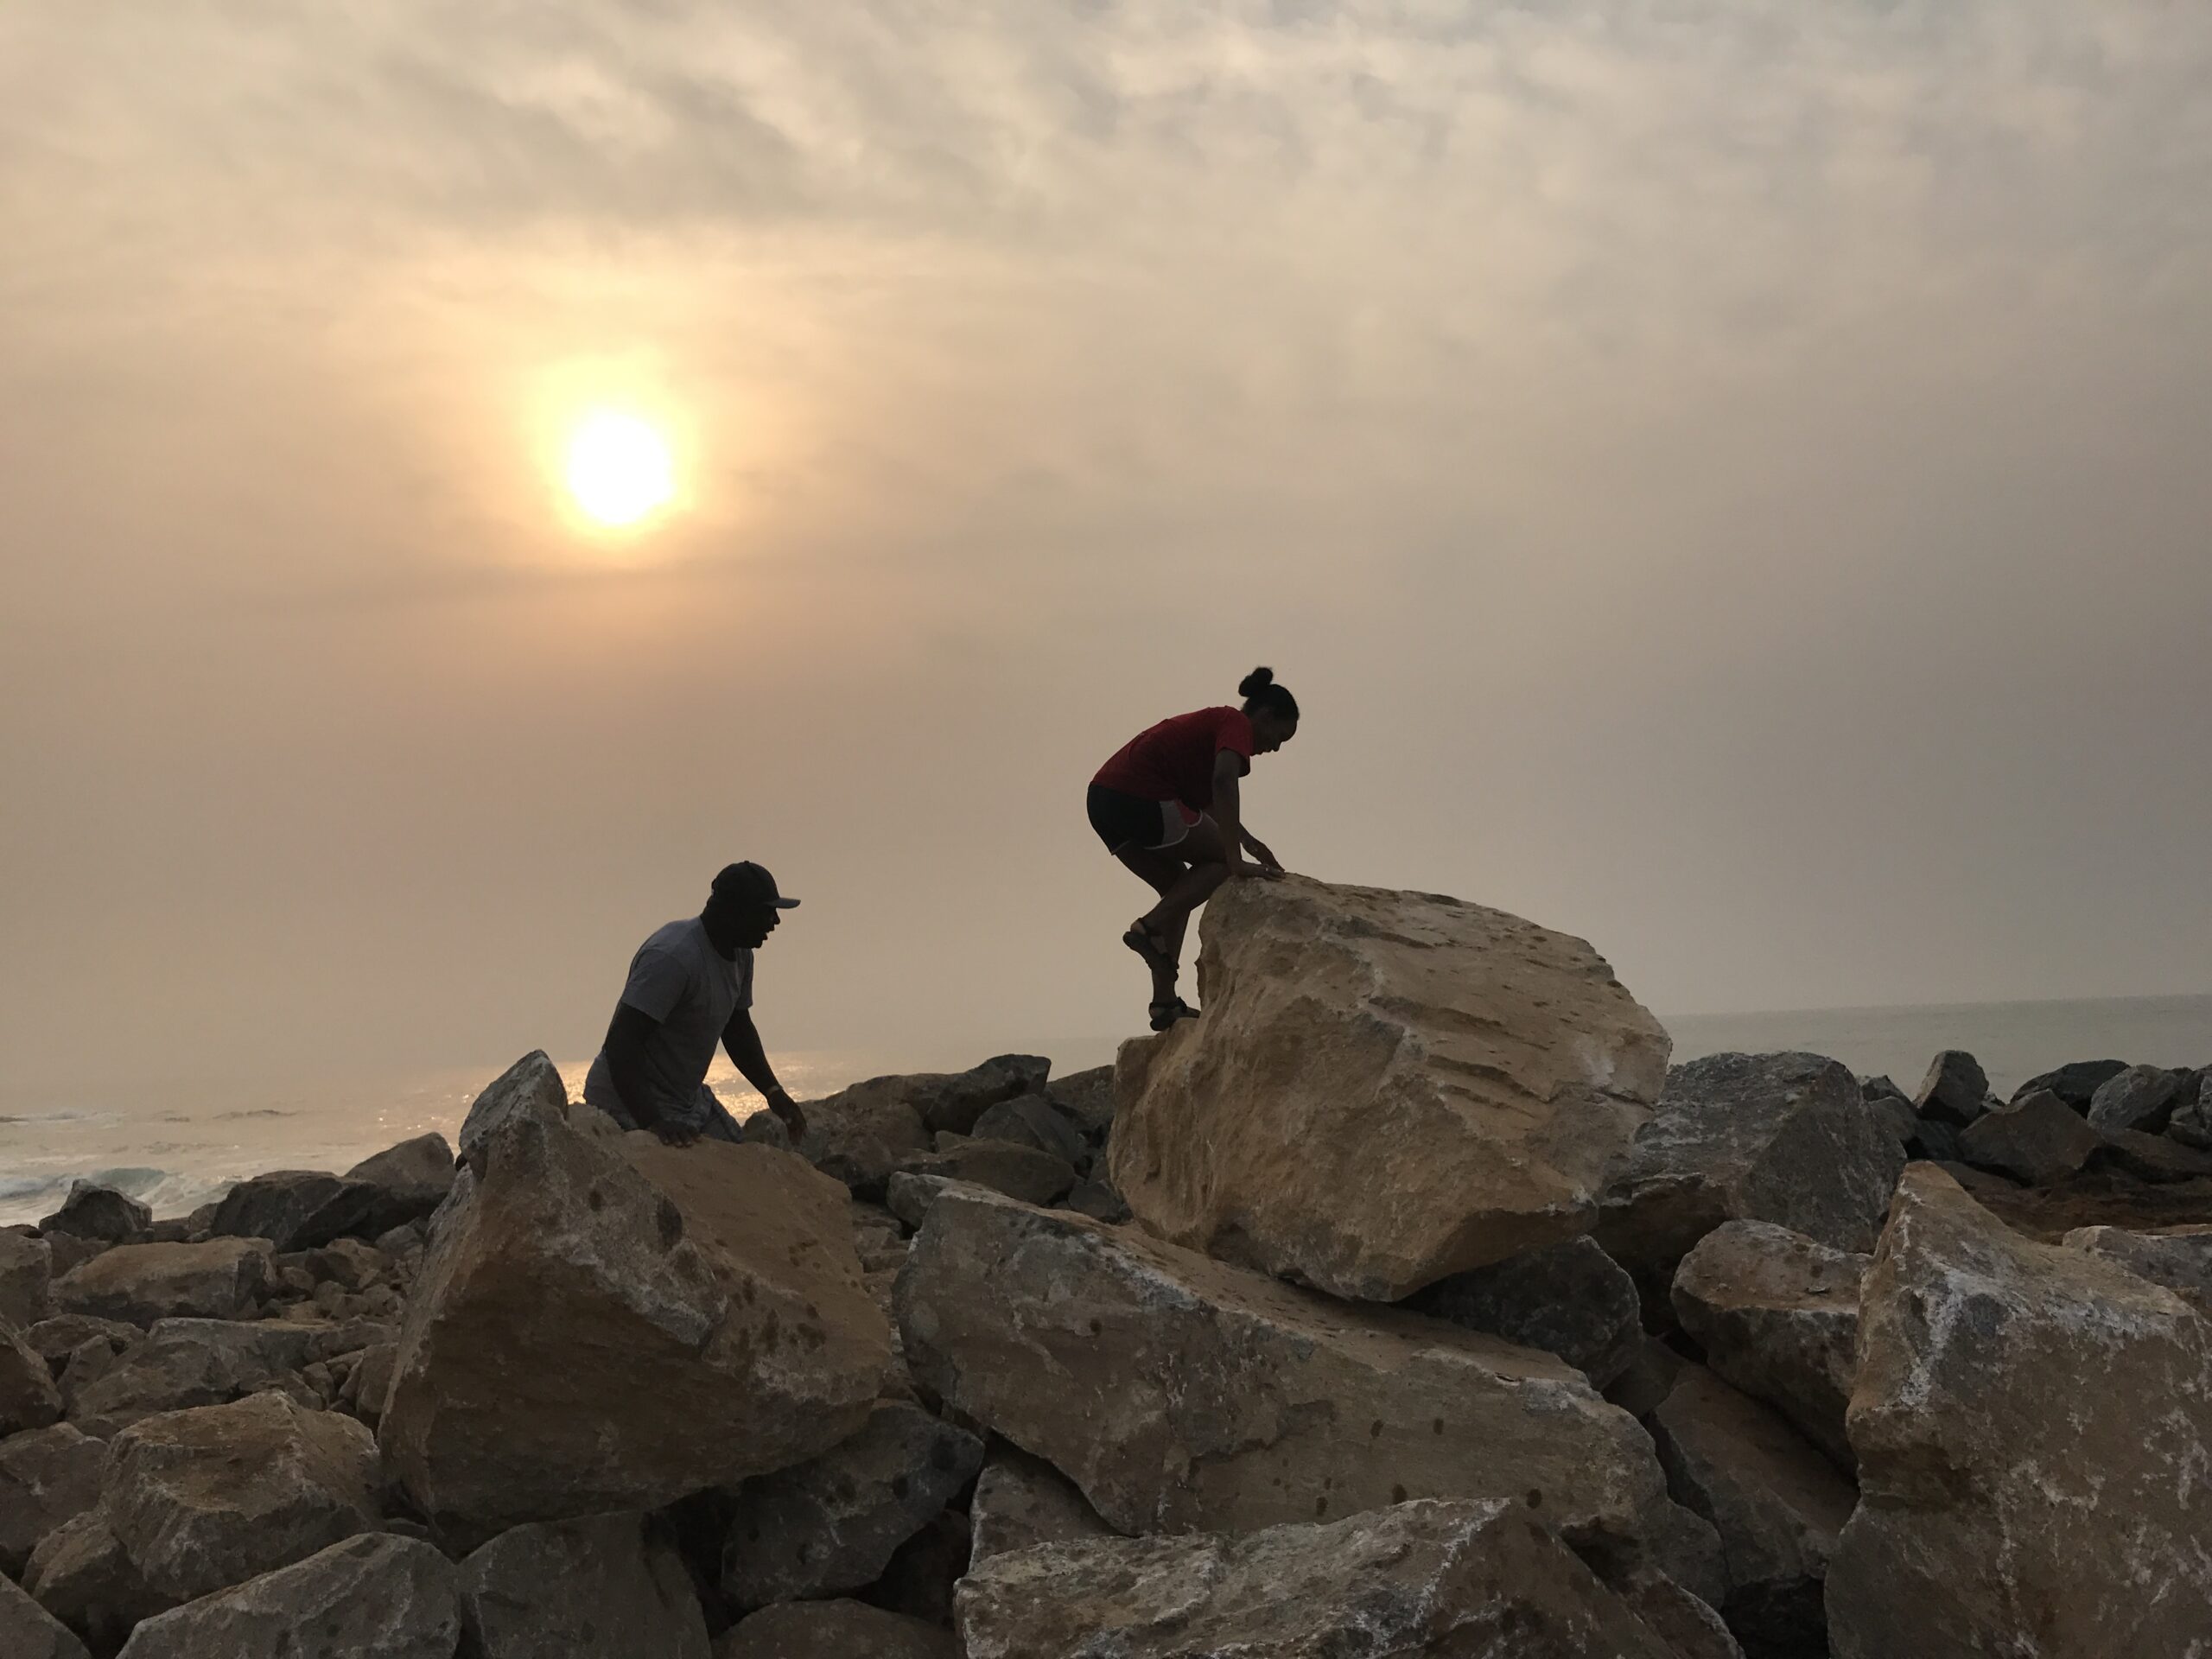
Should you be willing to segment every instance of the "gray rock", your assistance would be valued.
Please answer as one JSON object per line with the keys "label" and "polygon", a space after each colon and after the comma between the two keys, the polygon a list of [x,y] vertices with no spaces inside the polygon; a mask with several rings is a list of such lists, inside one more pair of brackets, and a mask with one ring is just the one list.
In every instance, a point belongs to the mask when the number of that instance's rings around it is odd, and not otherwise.
{"label": "gray rock", "polygon": [[2140,1181],[2155,1184],[2181,1183],[2212,1179],[2212,1154],[2197,1151],[2166,1135],[2120,1128],[2101,1130],[2102,1142],[2086,1167],[2091,1172],[2115,1168]]}
{"label": "gray rock", "polygon": [[1862,1077],[1859,1080],[1862,1099],[1871,1104],[1885,1100],[1895,1100],[1902,1102],[1910,1109],[1913,1100],[1887,1075],[1875,1075]]}
{"label": "gray rock", "polygon": [[287,1322],[183,1319],[159,1320],[143,1341],[130,1346],[98,1377],[70,1391],[69,1416],[83,1431],[105,1439],[146,1418],[168,1412],[230,1402],[268,1389],[285,1393],[302,1404],[315,1403],[296,1374],[310,1363],[316,1332],[312,1327]]}
{"label": "gray rock", "polygon": [[2190,1652],[2212,1629],[2212,1325],[2177,1295],[2088,1252],[2037,1243],[2005,1227],[1938,1170],[1918,1165],[1907,1173],[1863,1293],[1859,1373],[1848,1421],[1864,1494],[1830,1563],[1827,1603],[1835,1659],[1956,1659],[2003,1654],[2064,1659]]}
{"label": "gray rock", "polygon": [[355,1165],[345,1173],[346,1179],[382,1186],[397,1200],[404,1198],[416,1207],[416,1218],[427,1217],[450,1190],[454,1175],[455,1158],[453,1148],[442,1134],[431,1132],[404,1141]]}
{"label": "gray rock", "polygon": [[1057,1157],[1078,1170],[1089,1161],[1090,1149],[1080,1128],[1046,1094],[1033,1094],[990,1106],[976,1119],[972,1139],[1006,1141],[1027,1146]]}
{"label": "gray rock", "polygon": [[1852,1073],[1834,1061],[1803,1053],[1713,1055],[1672,1069],[1660,1103],[1636,1137],[1627,1169],[1609,1192],[1596,1237],[1606,1250],[1657,1294],[1647,1314],[1665,1317],[1665,1289],[1679,1261],[1705,1235],[1730,1219],[1770,1221],[1841,1250],[1871,1249],[1906,1156],[1889,1129],[1866,1109]]}
{"label": "gray rock", "polygon": [[1689,1361],[1664,1340],[1646,1334],[1620,1376],[1603,1391],[1607,1401],[1639,1420],[1647,1417],[1669,1394],[1681,1370]]}
{"label": "gray rock", "polygon": [[2051,1185],[2077,1173],[2102,1143],[2099,1132],[2052,1092],[2040,1091],[2025,1095],[2009,1106],[1986,1113],[1958,1135],[1959,1156],[1977,1166],[1994,1170],[2032,1185]]}
{"label": "gray rock", "polygon": [[120,1433],[111,1445],[100,1510],[147,1589],[168,1606],[200,1597],[292,1563],[377,1524],[378,1468],[372,1436],[349,1416],[306,1408],[280,1395],[264,1392],[235,1402],[149,1417]]}
{"label": "gray rock", "polygon": [[100,1239],[82,1237],[64,1231],[54,1231],[42,1236],[52,1253],[52,1277],[57,1281],[69,1272],[98,1256],[111,1247],[111,1242]]}
{"label": "gray rock", "polygon": [[35,1548],[22,1585],[45,1609],[102,1654],[114,1653],[136,1623],[165,1609],[170,1603],[147,1589],[98,1505],[49,1532]]}
{"label": "gray rock", "polygon": [[1986,1073],[1972,1054],[1963,1051],[1944,1050],[1936,1056],[1914,1102],[1920,1115],[1964,1128],[1989,1109],[1990,1093]]}
{"label": "gray rock", "polygon": [[2092,1098],[2088,1116],[2088,1122],[2100,1130],[2158,1134],[2165,1128],[2181,1094],[2181,1078],[2172,1070],[2141,1065],[2126,1068],[2099,1086]]}
{"label": "gray rock", "polygon": [[2174,1291],[2212,1318],[2212,1225],[2182,1226],[2164,1233],[2135,1232],[2102,1225],[2076,1229],[2064,1235],[2063,1244],[2108,1260],[2141,1277]]}
{"label": "gray rock", "polygon": [[143,1325],[174,1316],[224,1319],[240,1318],[251,1312],[272,1276],[271,1247],[259,1238],[219,1238],[200,1243],[118,1244],[64,1275],[54,1287],[54,1301],[64,1310]]}
{"label": "gray rock", "polygon": [[62,1393],[43,1357],[29,1346],[19,1331],[10,1325],[0,1322],[0,1437],[44,1427],[55,1422],[62,1414]]}
{"label": "gray rock", "polygon": [[1719,1612],[1708,1604],[1662,1573],[1648,1567],[1606,1579],[1607,1586],[1656,1635],[1671,1648],[1675,1659],[1746,1659],[1743,1650]]}
{"label": "gray rock", "polygon": [[52,1273],[52,1248],[46,1241],[0,1231],[0,1326],[10,1324],[24,1330],[52,1316],[54,1311],[50,1296]]}
{"label": "gray rock", "polygon": [[1769,1223],[1732,1223],[1708,1236],[1682,1262],[1673,1287],[1673,1302],[1684,1328],[1704,1347],[1709,1364],[1720,1377],[1777,1409],[1839,1465],[1848,1469],[1853,1460],[1844,1422],[1855,1374],[1859,1290],[1872,1257],[1835,1250]]}
{"label": "gray rock", "polygon": [[1784,1659],[1826,1651],[1825,1580],[1837,1541],[1855,1505],[1857,1491],[1830,1462],[1775,1414],[1700,1368],[1691,1367],[1653,1417],[1651,1427],[1674,1495],[1714,1525],[1722,1542],[1729,1587],[1719,1611],[1751,1659]]}
{"label": "gray rock", "polygon": [[995,1057],[963,1073],[928,1075],[876,1081],[898,1084],[901,1093],[932,1133],[972,1134],[977,1119],[993,1104],[1038,1093],[1046,1087],[1051,1062],[1043,1057],[1013,1054]]}
{"label": "gray rock", "polygon": [[738,1489],[723,1554],[721,1581],[725,1592],[742,1607],[838,1594],[868,1586],[884,1572],[898,1548],[918,1531],[975,1478],[983,1458],[981,1440],[906,1401],[880,1402],[858,1433],[806,1463],[747,1482]]}
{"label": "gray rock", "polygon": [[1074,1485],[1042,1459],[1003,1444],[993,1448],[978,1478],[969,1507],[971,1526],[970,1570],[995,1556],[1041,1545],[1115,1535]]}
{"label": "gray rock", "polygon": [[714,1648],[714,1659],[961,1659],[958,1642],[950,1631],[854,1600],[840,1599],[772,1606],[751,1614],[727,1632]]}
{"label": "gray rock", "polygon": [[498,1126],[518,1111],[543,1110],[556,1120],[565,1121],[568,1101],[566,1088],[556,1069],[543,1051],[533,1051],[515,1063],[480,1092],[472,1103],[458,1137],[461,1159],[476,1164],[483,1144]]}
{"label": "gray rock", "polygon": [[1100,1139],[1109,1133],[1115,1119],[1114,1065],[1107,1065],[1059,1077],[1050,1083],[1046,1091],[1090,1138]]}
{"label": "gray rock", "polygon": [[891,1076],[869,1079],[804,1107],[809,1130],[798,1150],[821,1170],[843,1181],[860,1197],[881,1197],[892,1172],[931,1150],[933,1134],[966,1135],[989,1106],[1040,1090],[1049,1071],[1049,1062],[1035,1057],[1002,1056],[964,1073]]}
{"label": "gray rock", "polygon": [[1522,1506],[1507,1502],[1412,1502],[1326,1525],[1284,1525],[1247,1535],[1090,1540],[998,1555],[969,1575],[958,1589],[958,1622],[967,1659],[1339,1659],[1339,1656],[1513,1656],[1517,1659],[1603,1654],[1608,1659],[1674,1659],[1669,1649]]}
{"label": "gray rock", "polygon": [[1629,1417],[1604,1403],[1581,1375],[1550,1356],[1392,1308],[1351,1306],[1138,1234],[963,1187],[938,1196],[898,1279],[895,1302],[908,1362],[918,1385],[956,1411],[1052,1462],[1119,1531],[1241,1530],[1382,1507],[1408,1497],[1511,1496],[1573,1540],[1657,1551],[1674,1511],[1647,1440]]}
{"label": "gray rock", "polygon": [[970,1140],[947,1133],[938,1137],[938,1151],[907,1156],[899,1165],[900,1173],[931,1176],[979,1185],[1028,1204],[1052,1204],[1073,1187],[1077,1171],[1065,1160],[1036,1148],[1002,1141]]}
{"label": "gray rock", "polygon": [[48,1362],[49,1368],[58,1372],[72,1354],[90,1339],[103,1338],[118,1351],[142,1338],[145,1333],[140,1327],[125,1322],[74,1313],[62,1313],[40,1322],[23,1332],[26,1342]]}
{"label": "gray rock", "polygon": [[0,1578],[0,1653],[10,1659],[90,1659],[86,1649],[73,1632],[47,1612],[29,1594],[5,1578]]}
{"label": "gray rock", "polygon": [[2086,1116],[2097,1088],[2129,1068],[2120,1059],[2072,1063],[2027,1080],[2012,1096],[2015,1103],[2041,1090],[2055,1094],[2075,1113]]}
{"label": "gray rock", "polygon": [[1866,1098],[1864,1103],[1870,1116],[1887,1128],[1901,1145],[1910,1148],[1922,1141],[1926,1127],[1909,1100],[1896,1093]]}
{"label": "gray rock", "polygon": [[414,1539],[376,1534],[347,1539],[295,1563],[149,1619],[135,1630],[123,1659],[451,1659],[461,1637],[456,1569],[434,1546]]}
{"label": "gray rock", "polygon": [[2169,1122],[2167,1132],[2171,1138],[2192,1150],[2212,1153],[2212,1076],[2206,1076],[2202,1081],[2195,1099],[2177,1104]]}
{"label": "gray rock", "polygon": [[342,1390],[341,1398],[345,1407],[372,1428],[379,1425],[391,1389],[397,1344],[391,1342],[373,1344],[362,1351]]}
{"label": "gray rock", "polygon": [[239,1182],[219,1201],[209,1230],[217,1237],[268,1240],[277,1252],[293,1252],[327,1239],[310,1237],[311,1225],[318,1212],[340,1195],[346,1185],[340,1177],[326,1171],[276,1171]]}
{"label": "gray rock", "polygon": [[66,1234],[80,1238],[113,1243],[130,1241],[151,1225],[152,1218],[149,1207],[112,1188],[86,1181],[75,1182],[61,1208],[38,1224],[41,1235]]}
{"label": "gray rock", "polygon": [[1603,1390],[1625,1370],[1643,1340],[1636,1282],[1592,1239],[1585,1236],[1528,1251],[1492,1265],[1452,1276],[1416,1294],[1405,1306],[1414,1311],[1558,1356]]}
{"label": "gray rock", "polygon": [[909,1227],[918,1228],[926,1217],[929,1208],[941,1191],[957,1184],[950,1176],[912,1173],[901,1171],[891,1174],[887,1185],[886,1202],[892,1214]]}
{"label": "gray rock", "polygon": [[671,1543],[648,1535],[646,1517],[634,1511],[519,1527],[504,1533],[468,1556],[461,1571],[466,1624],[486,1659],[708,1659],[709,1640],[703,1613],[683,1562]]}
{"label": "gray rock", "polygon": [[106,1446],[64,1422],[0,1439],[0,1573],[20,1578],[37,1545],[49,1533],[93,1506],[98,1500]]}

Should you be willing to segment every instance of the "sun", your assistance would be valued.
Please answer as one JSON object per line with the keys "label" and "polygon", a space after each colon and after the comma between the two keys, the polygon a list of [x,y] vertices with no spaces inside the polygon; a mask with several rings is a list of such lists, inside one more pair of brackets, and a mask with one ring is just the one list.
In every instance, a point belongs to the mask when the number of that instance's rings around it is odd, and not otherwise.
{"label": "sun", "polygon": [[634,414],[602,409],[586,415],[571,434],[567,448],[565,480],[578,510],[597,524],[618,528],[638,524],[672,501],[675,493],[673,463],[669,446],[660,432]]}

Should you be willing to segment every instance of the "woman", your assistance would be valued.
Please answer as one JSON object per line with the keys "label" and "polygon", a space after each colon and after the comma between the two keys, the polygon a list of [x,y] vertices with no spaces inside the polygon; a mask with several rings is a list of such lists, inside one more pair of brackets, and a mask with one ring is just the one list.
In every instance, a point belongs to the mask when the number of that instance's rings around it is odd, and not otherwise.
{"label": "woman", "polygon": [[1150,1027],[1160,1032],[1198,1013],[1175,993],[1180,955],[1190,914],[1228,878],[1281,874],[1281,866],[1269,849],[1243,829],[1240,785],[1254,755],[1275,751],[1296,734],[1299,704],[1267,667],[1260,667],[1240,683],[1243,708],[1214,707],[1166,720],[1140,734],[1109,760],[1096,776],[1088,791],[1089,820],[1110,853],[1159,893],[1159,902],[1123,934],[1123,942],[1146,960],[1153,977]]}

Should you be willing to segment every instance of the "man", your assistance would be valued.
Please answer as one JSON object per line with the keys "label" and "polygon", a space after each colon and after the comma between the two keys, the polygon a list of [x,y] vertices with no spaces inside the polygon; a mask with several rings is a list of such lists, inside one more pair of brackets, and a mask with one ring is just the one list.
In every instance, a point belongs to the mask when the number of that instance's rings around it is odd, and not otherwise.
{"label": "man", "polygon": [[727,866],[713,880],[709,902],[698,917],[671,923],[657,930],[637,951],[604,1042],[586,1077],[584,1099],[627,1129],[649,1128],[671,1147],[688,1147],[703,1136],[738,1142],[742,1138],[734,1120],[703,1082],[717,1041],[797,1141],[805,1133],[804,1115],[777,1080],[751,1016],[753,952],[799,901],[782,897],[770,872],[748,861]]}

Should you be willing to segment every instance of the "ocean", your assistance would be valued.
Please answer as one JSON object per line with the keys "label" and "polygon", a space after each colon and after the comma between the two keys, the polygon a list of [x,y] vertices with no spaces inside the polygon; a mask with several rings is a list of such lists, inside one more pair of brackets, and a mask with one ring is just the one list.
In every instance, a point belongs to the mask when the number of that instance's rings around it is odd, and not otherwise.
{"label": "ocean", "polygon": [[[472,1098],[504,1065],[495,1064],[370,1078],[354,1073],[286,1084],[213,1083],[28,1099],[0,1092],[0,1224],[35,1221],[57,1207],[74,1179],[94,1179],[133,1194],[162,1217],[186,1213],[247,1175],[282,1168],[341,1170],[392,1143],[433,1129],[454,1136]],[[1976,1054],[2001,1096],[2030,1077],[2071,1060],[2107,1058],[2171,1066],[2212,1065],[2212,995],[2084,1001],[1980,1004],[1671,1016],[1677,1060],[1722,1051],[1806,1050],[1834,1057],[1861,1074],[1885,1073],[1911,1093],[1937,1050],[1960,1047]],[[985,1057],[851,1051],[802,1051],[775,1057],[779,1077],[802,1101],[884,1072],[957,1068]],[[1065,1072],[1109,1060],[1116,1039],[1100,1037],[1040,1046]],[[752,1108],[752,1094],[723,1060],[709,1079],[741,1119]],[[572,1093],[579,1092],[589,1057],[560,1065]]]}

